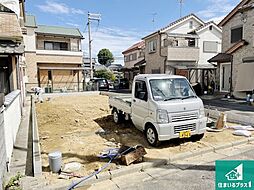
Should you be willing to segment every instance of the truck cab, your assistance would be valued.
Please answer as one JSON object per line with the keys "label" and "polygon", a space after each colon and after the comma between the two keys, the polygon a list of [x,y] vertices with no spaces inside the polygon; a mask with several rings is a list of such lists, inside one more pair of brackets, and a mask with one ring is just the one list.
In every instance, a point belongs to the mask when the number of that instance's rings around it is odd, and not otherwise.
{"label": "truck cab", "polygon": [[148,142],[150,145],[155,146],[161,141],[169,140],[175,138],[188,138],[193,136],[198,140],[202,138],[205,132],[207,118],[205,116],[203,102],[195,93],[189,82],[185,77],[174,75],[158,74],[160,75],[150,74],[135,75],[132,91],[131,100],[129,100],[130,110],[121,111],[120,105],[114,107],[120,113],[126,115],[128,114],[136,128],[144,132]]}

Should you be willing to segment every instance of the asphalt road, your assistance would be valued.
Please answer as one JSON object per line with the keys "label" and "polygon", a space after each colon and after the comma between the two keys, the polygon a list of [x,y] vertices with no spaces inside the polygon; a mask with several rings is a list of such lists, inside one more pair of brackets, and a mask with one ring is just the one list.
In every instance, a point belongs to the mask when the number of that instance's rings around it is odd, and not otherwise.
{"label": "asphalt road", "polygon": [[254,106],[247,105],[245,102],[245,104],[237,102],[232,102],[224,100],[216,99],[210,99],[212,100],[206,99],[202,99],[205,106],[206,107],[210,106],[210,108],[214,108],[219,110],[220,111],[239,110],[237,111],[247,111],[254,112]]}
{"label": "asphalt road", "polygon": [[100,183],[92,186],[88,189],[111,189],[115,190],[119,189],[134,190],[210,190],[215,189],[215,160],[227,159],[228,160],[254,160],[254,144],[250,145],[243,145],[237,148],[231,148],[219,151],[216,153],[210,153],[203,155],[184,160],[178,161],[169,165],[163,166],[156,168],[152,168],[145,170],[142,172],[132,174],[109,180]]}

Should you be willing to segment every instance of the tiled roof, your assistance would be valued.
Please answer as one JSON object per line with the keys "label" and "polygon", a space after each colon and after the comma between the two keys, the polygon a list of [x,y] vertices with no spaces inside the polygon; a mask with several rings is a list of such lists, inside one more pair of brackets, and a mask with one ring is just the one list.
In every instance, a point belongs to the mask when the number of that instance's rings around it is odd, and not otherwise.
{"label": "tiled roof", "polygon": [[222,28],[219,28],[217,24],[212,21],[208,21],[210,22],[205,23],[202,25],[198,27],[189,33],[191,33],[198,32],[207,27],[210,25],[214,25],[218,30],[222,32],[221,29]]}
{"label": "tiled roof", "polygon": [[218,25],[218,26],[223,27],[237,12],[238,14],[239,8],[240,8],[246,4],[250,2],[250,0],[243,0],[228,14]]}
{"label": "tiled roof", "polygon": [[25,26],[28,27],[37,27],[36,22],[35,16],[31,15],[26,15],[26,21]]}
{"label": "tiled roof", "polygon": [[143,41],[141,41],[133,45],[124,51],[123,50],[122,54],[126,54],[127,53],[138,49],[142,49],[145,45],[145,42]]}
{"label": "tiled roof", "polygon": [[38,25],[38,28],[36,29],[36,33],[45,34],[53,35],[68,36],[83,38],[82,34],[81,33],[78,28],[71,28],[55,26]]}
{"label": "tiled roof", "polygon": [[175,21],[170,23],[170,24],[165,27],[164,27],[157,31],[151,34],[150,34],[143,38],[144,39],[154,34],[159,33],[169,28],[170,27],[175,25],[191,17],[194,17],[202,23],[204,24],[204,22],[194,14],[192,13],[179,19]]}
{"label": "tiled roof", "polygon": [[249,43],[244,40],[242,40],[236,43],[226,51],[226,53],[231,54],[238,50],[240,48],[248,44]]}
{"label": "tiled roof", "polygon": [[8,40],[9,41],[1,41],[0,39],[0,53],[3,54],[20,54],[24,53],[24,44],[20,43],[16,43],[12,41]]}
{"label": "tiled roof", "polygon": [[22,39],[22,35],[20,26],[16,14],[12,13],[0,12],[0,39],[4,39],[15,40],[21,41]]}
{"label": "tiled roof", "polygon": [[207,61],[211,63],[214,62],[220,62],[221,63],[226,62],[230,62],[232,57],[232,55],[225,53],[220,53],[210,59]]}

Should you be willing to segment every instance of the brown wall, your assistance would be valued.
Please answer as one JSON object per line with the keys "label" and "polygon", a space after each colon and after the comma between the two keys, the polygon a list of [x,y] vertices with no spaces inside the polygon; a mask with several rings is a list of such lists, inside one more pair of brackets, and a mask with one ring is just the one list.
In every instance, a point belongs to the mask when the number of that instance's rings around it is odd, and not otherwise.
{"label": "brown wall", "polygon": [[[165,58],[160,56],[160,38],[158,34],[154,36],[147,39],[145,39],[145,55],[146,65],[145,72],[148,73],[152,73],[152,70],[155,69],[160,69],[160,73],[164,73],[164,64]],[[157,42],[157,47],[156,52],[149,53],[149,42],[153,40],[156,40]]]}

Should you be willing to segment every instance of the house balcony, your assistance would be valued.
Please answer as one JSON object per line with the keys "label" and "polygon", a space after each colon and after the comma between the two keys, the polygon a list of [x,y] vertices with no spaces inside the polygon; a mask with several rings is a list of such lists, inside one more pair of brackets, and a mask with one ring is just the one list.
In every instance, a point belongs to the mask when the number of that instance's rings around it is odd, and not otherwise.
{"label": "house balcony", "polygon": [[37,63],[57,63],[74,64],[83,64],[83,55],[82,51],[70,51],[52,50],[38,50],[37,48],[36,53],[36,59]]}
{"label": "house balcony", "polygon": [[184,61],[197,62],[199,59],[199,48],[197,47],[168,47],[167,58],[168,61]]}
{"label": "house balcony", "polygon": [[83,55],[82,51],[72,51],[56,50],[43,50],[37,49],[36,52],[37,55],[56,55],[71,56],[83,56]]}
{"label": "house balcony", "polygon": [[195,34],[178,34],[168,33],[167,36],[168,36],[164,41],[164,45],[167,49],[167,53],[166,54],[168,58],[167,60],[170,61],[180,61],[197,62],[199,59],[199,49],[198,44],[199,36],[198,36]]}

